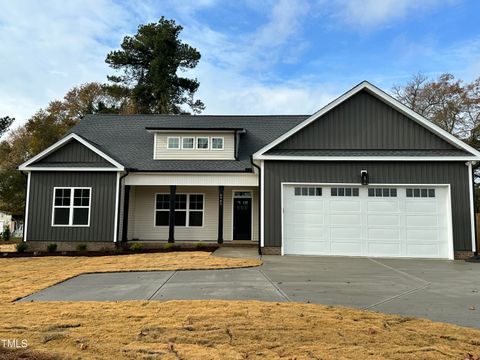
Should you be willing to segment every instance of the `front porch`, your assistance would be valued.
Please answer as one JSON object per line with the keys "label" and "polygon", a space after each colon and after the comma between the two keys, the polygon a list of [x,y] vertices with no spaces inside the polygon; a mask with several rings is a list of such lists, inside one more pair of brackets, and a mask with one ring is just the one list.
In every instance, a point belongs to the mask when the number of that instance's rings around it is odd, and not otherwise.
{"label": "front porch", "polygon": [[166,243],[187,244],[202,242],[207,243],[226,244],[258,244],[259,234],[259,195],[257,186],[230,186],[220,185],[216,186],[168,185],[129,185],[128,176],[122,191],[119,219],[119,239],[123,241],[143,243],[147,248],[162,246]]}

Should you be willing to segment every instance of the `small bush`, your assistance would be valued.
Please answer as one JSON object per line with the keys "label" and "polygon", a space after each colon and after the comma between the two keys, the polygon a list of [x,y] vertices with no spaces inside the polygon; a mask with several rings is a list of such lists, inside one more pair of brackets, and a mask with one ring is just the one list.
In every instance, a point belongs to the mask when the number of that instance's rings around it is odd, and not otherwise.
{"label": "small bush", "polygon": [[134,252],[139,252],[143,251],[144,247],[143,245],[139,243],[134,243],[136,244],[132,244],[129,249]]}
{"label": "small bush", "polygon": [[3,230],[2,237],[3,240],[6,241],[10,241],[11,235],[10,228],[7,226],[5,226]]}
{"label": "small bush", "polygon": [[56,243],[52,243],[47,245],[47,252],[49,253],[53,253],[57,251],[57,247],[58,247]]}
{"label": "small bush", "polygon": [[197,242],[195,245],[196,248],[198,249],[202,249],[206,247],[206,246],[205,244],[201,242]]}
{"label": "small bush", "polygon": [[23,253],[27,250],[28,246],[25,242],[21,242],[16,245],[16,251],[20,253]]}
{"label": "small bush", "polygon": [[174,244],[172,243],[166,243],[163,245],[163,249],[168,250],[168,249],[172,249],[174,246]]}
{"label": "small bush", "polygon": [[82,244],[78,244],[76,248],[76,250],[80,252],[84,252],[87,251],[87,244],[81,243]]}

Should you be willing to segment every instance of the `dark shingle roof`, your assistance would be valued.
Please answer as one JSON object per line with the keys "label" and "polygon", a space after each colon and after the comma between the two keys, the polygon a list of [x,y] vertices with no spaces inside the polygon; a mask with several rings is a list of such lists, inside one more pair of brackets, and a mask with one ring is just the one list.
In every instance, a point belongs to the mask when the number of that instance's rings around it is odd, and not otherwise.
{"label": "dark shingle roof", "polygon": [[273,149],[266,152],[266,155],[279,156],[344,156],[410,156],[465,156],[466,153],[462,150],[458,149],[436,149],[414,150],[360,150],[338,149],[308,149],[302,150],[280,149]]}
{"label": "dark shingle roof", "polygon": [[[308,115],[274,116],[215,116],[203,115],[199,116],[187,115],[86,115],[80,123],[70,130],[84,138],[129,169],[137,171],[209,171],[242,172],[252,168],[250,158],[252,154],[280,136],[310,116]],[[203,129],[207,128],[222,129],[244,129],[245,133],[241,135],[238,156],[238,160],[153,160],[153,133],[149,132],[146,128],[179,129]]]}

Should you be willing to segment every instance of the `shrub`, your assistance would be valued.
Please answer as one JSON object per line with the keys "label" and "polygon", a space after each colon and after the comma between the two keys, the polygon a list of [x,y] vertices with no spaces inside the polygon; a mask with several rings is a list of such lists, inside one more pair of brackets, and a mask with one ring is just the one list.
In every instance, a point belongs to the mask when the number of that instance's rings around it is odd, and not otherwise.
{"label": "shrub", "polygon": [[197,242],[195,245],[196,248],[199,249],[205,248],[206,246],[205,244],[201,242]]}
{"label": "shrub", "polygon": [[58,247],[56,243],[52,243],[47,245],[47,252],[52,253],[53,253],[57,251],[57,247]]}
{"label": "shrub", "polygon": [[81,243],[82,244],[78,244],[76,248],[77,251],[82,252],[86,251],[87,249],[87,244]]}
{"label": "shrub", "polygon": [[129,249],[132,251],[136,252],[140,252],[143,251],[144,247],[143,245],[139,243],[134,243],[136,244],[132,244]]}
{"label": "shrub", "polygon": [[22,253],[23,253],[27,250],[28,246],[25,242],[21,242],[17,244],[16,247],[17,252]]}
{"label": "shrub", "polygon": [[166,250],[171,249],[175,246],[174,245],[173,243],[165,243],[163,246],[163,248]]}
{"label": "shrub", "polygon": [[3,230],[2,237],[3,240],[6,241],[10,241],[11,234],[10,229],[8,226],[5,226]]}

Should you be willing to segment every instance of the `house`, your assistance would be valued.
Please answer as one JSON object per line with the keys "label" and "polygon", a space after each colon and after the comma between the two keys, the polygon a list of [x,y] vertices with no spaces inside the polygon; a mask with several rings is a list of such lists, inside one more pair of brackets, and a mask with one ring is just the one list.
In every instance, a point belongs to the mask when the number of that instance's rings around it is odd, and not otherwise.
{"label": "house", "polygon": [[15,229],[15,223],[12,219],[12,215],[10,213],[2,211],[0,211],[0,234],[2,234],[6,226],[7,227],[10,229],[10,230],[12,233]]}
{"label": "house", "polygon": [[263,254],[291,254],[431,258],[450,259],[471,256],[475,251],[475,237],[472,170],[480,158],[480,153],[411,110],[368,82],[362,82],[311,116],[288,116],[88,115],[61,140],[20,166],[19,170],[28,174],[25,238],[31,248],[45,247],[47,243],[56,242],[62,249],[89,242],[89,247],[103,247],[126,241],[209,241],[221,243],[234,240],[258,242]]}

